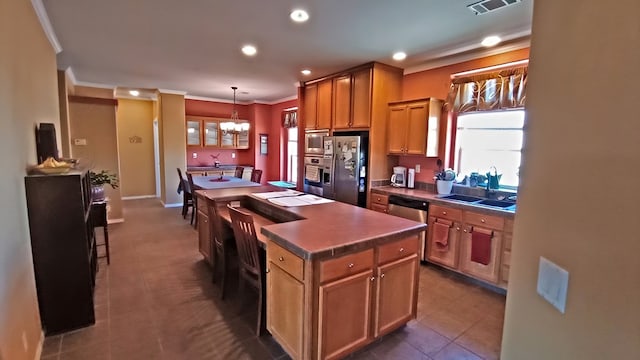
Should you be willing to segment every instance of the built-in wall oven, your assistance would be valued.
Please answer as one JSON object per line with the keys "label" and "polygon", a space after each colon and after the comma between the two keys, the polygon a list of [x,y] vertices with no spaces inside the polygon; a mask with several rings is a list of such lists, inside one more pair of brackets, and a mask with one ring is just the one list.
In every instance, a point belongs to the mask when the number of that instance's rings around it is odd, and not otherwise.
{"label": "built-in wall oven", "polygon": [[304,161],[304,182],[303,189],[305,193],[309,193],[321,196],[323,196],[323,187],[331,183],[331,159],[326,159],[321,156],[305,156]]}
{"label": "built-in wall oven", "polygon": [[[389,195],[389,214],[427,224],[428,214],[428,203],[425,201],[405,198],[393,195]],[[421,252],[420,257],[422,261],[426,261],[427,257],[426,230],[420,234],[420,250]]]}
{"label": "built-in wall oven", "polygon": [[304,142],[305,146],[305,154],[308,155],[323,156],[324,152],[324,148],[323,137],[329,135],[329,132],[326,130],[307,130],[305,133],[305,138]]}

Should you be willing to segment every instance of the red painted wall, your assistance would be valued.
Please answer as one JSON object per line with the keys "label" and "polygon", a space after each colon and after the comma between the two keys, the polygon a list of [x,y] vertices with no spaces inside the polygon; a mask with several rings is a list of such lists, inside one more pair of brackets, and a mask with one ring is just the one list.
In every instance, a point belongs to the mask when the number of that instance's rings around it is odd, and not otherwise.
{"label": "red painted wall", "polygon": [[[456,64],[406,75],[403,79],[402,98],[406,100],[429,97],[432,97],[446,100],[451,82],[451,75],[457,73],[511,62],[521,60],[528,59],[529,55],[529,48],[526,48],[492,56],[480,58]],[[437,172],[436,159],[417,156],[399,156],[399,165],[409,168],[414,168],[418,163],[421,167],[421,172],[416,175],[416,181],[427,182],[433,183],[433,177],[435,170]],[[443,154],[451,149],[444,149],[446,137],[446,114],[441,118],[440,153]],[[444,155],[441,157],[444,162]],[[455,146],[454,142],[451,146]]]}

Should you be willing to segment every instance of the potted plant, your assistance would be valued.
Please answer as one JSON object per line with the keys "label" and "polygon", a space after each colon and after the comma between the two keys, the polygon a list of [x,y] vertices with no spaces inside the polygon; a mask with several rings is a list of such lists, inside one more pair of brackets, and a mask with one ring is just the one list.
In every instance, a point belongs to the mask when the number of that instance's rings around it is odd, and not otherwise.
{"label": "potted plant", "polygon": [[106,170],[102,170],[98,173],[91,171],[89,171],[92,188],[92,197],[93,201],[103,201],[105,197],[104,192],[104,185],[106,184],[110,185],[113,189],[117,189],[119,185],[118,178],[116,174],[110,173]]}

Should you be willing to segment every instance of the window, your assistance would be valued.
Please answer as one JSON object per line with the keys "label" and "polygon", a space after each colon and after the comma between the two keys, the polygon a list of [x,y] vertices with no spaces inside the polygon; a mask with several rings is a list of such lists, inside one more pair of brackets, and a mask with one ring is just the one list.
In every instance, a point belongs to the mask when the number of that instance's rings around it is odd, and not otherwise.
{"label": "window", "polygon": [[496,167],[498,174],[502,174],[500,181],[500,187],[516,189],[519,183],[519,171],[523,138],[524,110],[511,110],[506,111],[466,113],[458,116],[456,142],[456,153],[455,168],[458,174],[467,175],[473,172],[477,172],[483,175],[487,173],[492,166]]}
{"label": "window", "polygon": [[298,160],[298,130],[296,126],[292,128],[287,128],[287,139],[288,137],[287,146],[287,181],[295,183],[297,182],[298,166],[297,162]]}

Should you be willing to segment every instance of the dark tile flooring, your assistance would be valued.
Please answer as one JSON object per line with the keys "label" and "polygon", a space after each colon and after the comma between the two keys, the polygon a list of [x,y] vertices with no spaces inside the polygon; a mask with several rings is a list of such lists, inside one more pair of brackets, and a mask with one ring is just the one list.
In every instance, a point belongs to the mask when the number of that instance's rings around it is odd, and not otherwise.
{"label": "dark tile flooring", "polygon": [[[96,325],[62,335],[46,337],[41,359],[53,360],[88,359],[97,360],[108,359],[284,359],[289,358],[269,335],[257,338],[253,332],[256,316],[254,299],[238,299],[234,290],[225,301],[219,299],[217,286],[211,283],[211,273],[197,249],[197,232],[179,215],[180,209],[165,209],[156,200],[137,200],[124,202],[126,223],[110,225],[109,229],[111,242],[111,265],[101,259],[95,294]],[[463,280],[458,277],[431,266],[421,266],[418,319],[353,355],[353,359],[495,359],[499,357],[505,298]]]}

